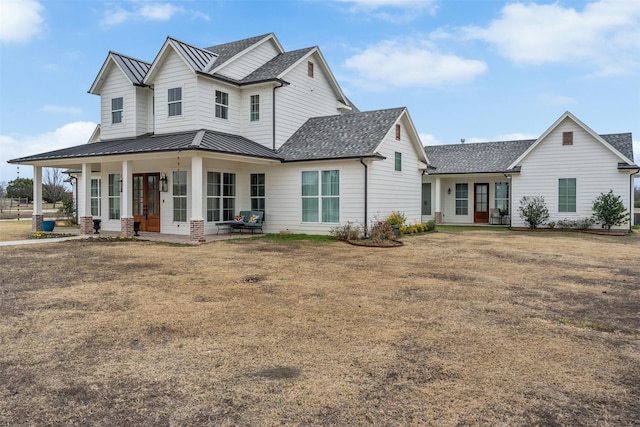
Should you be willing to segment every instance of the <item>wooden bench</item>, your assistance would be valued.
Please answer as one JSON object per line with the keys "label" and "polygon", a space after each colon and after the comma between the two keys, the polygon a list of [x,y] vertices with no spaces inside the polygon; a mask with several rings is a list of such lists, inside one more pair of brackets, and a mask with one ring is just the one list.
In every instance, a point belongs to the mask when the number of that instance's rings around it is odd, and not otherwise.
{"label": "wooden bench", "polygon": [[263,222],[263,213],[258,211],[240,211],[239,215],[235,217],[233,222],[229,223],[232,230],[238,230],[241,234],[243,230],[251,230],[252,235],[258,228],[262,234],[263,232],[262,226]]}

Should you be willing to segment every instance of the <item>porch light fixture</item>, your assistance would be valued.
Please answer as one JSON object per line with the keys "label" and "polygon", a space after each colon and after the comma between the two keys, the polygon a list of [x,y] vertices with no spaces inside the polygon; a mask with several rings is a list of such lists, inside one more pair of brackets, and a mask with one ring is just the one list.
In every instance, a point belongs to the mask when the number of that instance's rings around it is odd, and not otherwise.
{"label": "porch light fixture", "polygon": [[161,173],[160,176],[160,191],[163,192],[167,192],[168,190],[168,179],[166,174],[165,173]]}
{"label": "porch light fixture", "polygon": [[119,181],[119,192],[122,193],[123,189],[123,181],[121,178]]}
{"label": "porch light fixture", "polygon": [[451,193],[451,188],[448,188],[447,194],[450,195]]}

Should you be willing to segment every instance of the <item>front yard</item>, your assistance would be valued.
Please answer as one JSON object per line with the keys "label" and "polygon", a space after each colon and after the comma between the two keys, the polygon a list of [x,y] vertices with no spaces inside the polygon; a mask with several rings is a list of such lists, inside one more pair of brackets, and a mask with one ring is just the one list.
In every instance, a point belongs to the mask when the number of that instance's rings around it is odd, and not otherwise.
{"label": "front yard", "polygon": [[191,248],[143,242],[104,242],[76,241],[0,248],[0,425],[478,425],[638,425],[640,409],[640,233],[622,237],[559,233],[535,233],[477,229],[403,237],[403,247],[389,249],[357,247],[341,243],[258,239],[217,242]]}

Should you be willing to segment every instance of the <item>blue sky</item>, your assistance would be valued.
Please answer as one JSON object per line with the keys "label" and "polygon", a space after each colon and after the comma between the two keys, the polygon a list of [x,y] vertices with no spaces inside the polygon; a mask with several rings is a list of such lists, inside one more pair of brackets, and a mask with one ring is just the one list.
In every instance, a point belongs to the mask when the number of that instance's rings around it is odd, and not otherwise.
{"label": "blue sky", "polygon": [[[407,106],[424,145],[484,141],[539,137],[567,109],[598,133],[633,132],[635,161],[640,163],[640,0],[559,1],[447,0],[240,0],[176,1],[0,0],[0,182],[14,180],[18,170],[5,162],[13,158],[85,143],[99,120],[99,98],[87,92],[110,50],[152,62],[168,35],[201,47],[274,32],[287,51],[318,45],[346,94],[362,111]],[[32,177],[32,167],[21,166],[20,177]]]}

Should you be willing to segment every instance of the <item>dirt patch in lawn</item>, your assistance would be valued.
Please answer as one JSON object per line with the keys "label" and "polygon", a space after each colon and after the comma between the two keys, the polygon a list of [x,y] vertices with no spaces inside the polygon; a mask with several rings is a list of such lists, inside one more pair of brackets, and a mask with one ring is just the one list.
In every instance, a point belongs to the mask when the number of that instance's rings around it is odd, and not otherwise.
{"label": "dirt patch in lawn", "polygon": [[212,243],[196,247],[167,246],[145,242],[105,243],[86,241],[0,248],[0,425],[446,425],[638,425],[640,410],[640,234],[619,237],[578,234],[473,230],[453,233],[442,232],[403,238],[404,246],[390,250],[356,247],[344,244],[260,239]]}

